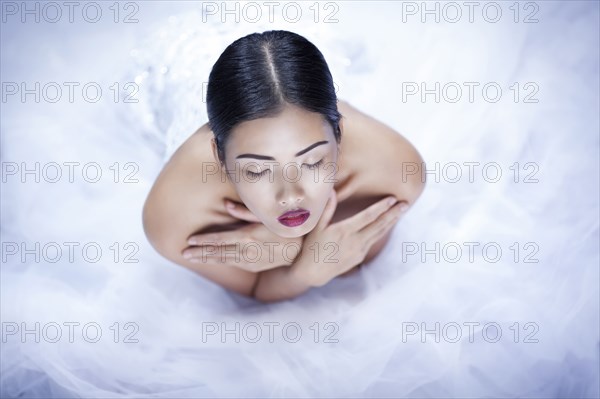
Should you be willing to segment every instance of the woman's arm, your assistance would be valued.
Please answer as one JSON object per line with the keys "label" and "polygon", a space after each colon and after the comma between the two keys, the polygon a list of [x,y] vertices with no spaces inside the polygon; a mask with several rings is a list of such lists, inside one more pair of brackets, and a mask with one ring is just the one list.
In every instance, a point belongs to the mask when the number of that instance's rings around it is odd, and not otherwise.
{"label": "woman's arm", "polygon": [[[197,273],[219,285],[227,289],[238,293],[244,295],[250,296],[256,281],[257,274],[252,272],[246,271],[232,265],[222,264],[215,265],[211,264],[200,263],[186,259],[182,255],[182,245],[180,241],[173,238],[178,236],[178,231],[171,226],[162,223],[150,217],[145,217],[144,224],[147,238],[155,250],[161,255],[172,262],[185,268]],[[185,243],[185,237],[180,240]]]}
{"label": "woman's arm", "polygon": [[234,265],[222,264],[210,264],[192,261],[181,256],[181,247],[175,242],[167,239],[168,230],[164,229],[160,224],[154,224],[154,219],[145,217],[146,234],[151,244],[162,256],[177,264],[195,272],[229,290],[245,296],[252,297],[262,302],[272,302],[297,297],[312,287],[302,282],[291,272],[292,268],[290,265],[285,265],[257,273],[244,270]]}
{"label": "woman's arm", "polygon": [[[161,255],[174,263],[199,274],[219,285],[231,291],[247,296],[252,297],[257,284],[260,273],[244,270],[234,263],[204,262],[197,258],[195,260],[184,258],[183,253],[187,248],[188,231],[204,232],[210,236],[240,235],[238,241],[248,238],[248,233],[242,229],[248,225],[235,226],[231,225],[226,228],[218,228],[219,232],[214,231],[208,232],[215,229],[197,223],[194,228],[183,223],[189,223],[189,217],[182,220],[177,220],[172,213],[165,210],[174,208],[164,202],[174,197],[157,195],[159,196],[151,196],[144,206],[143,215],[143,224],[147,239],[155,250]],[[273,270],[280,270],[272,276],[266,277],[265,282],[272,282],[282,287],[293,286],[293,281],[288,279],[278,282],[283,276],[281,270],[289,268],[293,260],[289,259],[287,264],[283,263],[275,263],[281,256],[273,256]],[[274,251],[281,251],[292,239],[270,235],[266,237],[256,237],[252,239],[261,241],[265,240],[269,242]],[[270,284],[265,287],[263,281],[258,295],[268,295],[269,287],[278,287]],[[270,260],[271,252],[265,251],[262,255],[261,261]],[[295,239],[301,248],[302,237]],[[193,236],[201,240],[202,233]],[[291,256],[293,251],[286,251],[286,256]],[[234,252],[243,247],[235,246]],[[256,259],[252,256],[248,255],[248,259]],[[290,287],[290,292],[295,291]]]}
{"label": "woman's arm", "polygon": [[298,272],[301,267],[299,260],[290,266],[284,266],[258,273],[255,283],[250,295],[261,302],[268,303],[294,298],[308,291],[312,286],[300,279]]}
{"label": "woman's arm", "polygon": [[[381,237],[392,228],[407,208],[406,203],[400,203],[393,197],[386,197],[355,215],[340,222],[330,224],[337,205],[336,193],[333,192],[317,225],[303,240],[303,250],[290,267],[272,269],[261,273],[251,294],[257,299],[264,302],[270,302],[288,299],[300,295],[312,287],[318,287],[326,284],[334,278],[345,273],[364,260],[370,247]],[[331,247],[335,243],[335,251],[326,255],[319,250],[314,253],[314,249]]]}

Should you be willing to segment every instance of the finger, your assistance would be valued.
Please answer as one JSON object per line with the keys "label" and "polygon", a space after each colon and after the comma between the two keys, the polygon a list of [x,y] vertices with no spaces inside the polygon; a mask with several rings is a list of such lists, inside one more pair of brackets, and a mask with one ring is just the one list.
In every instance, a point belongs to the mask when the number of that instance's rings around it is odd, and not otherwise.
{"label": "finger", "polygon": [[202,258],[221,256],[221,253],[225,254],[229,254],[236,253],[233,251],[239,250],[239,246],[232,244],[231,245],[219,246],[207,245],[191,247],[186,248],[182,253],[182,255],[185,259]]}
{"label": "finger", "polygon": [[245,269],[248,269],[248,262],[241,254],[233,253],[222,253],[218,253],[202,254],[196,254],[196,256],[185,259],[192,263],[201,263],[205,265],[225,265],[232,266]]}
{"label": "finger", "polygon": [[337,194],[335,190],[332,191],[329,198],[322,215],[316,227],[321,230],[328,226],[334,214],[335,210],[337,206]]}
{"label": "finger", "polygon": [[229,266],[252,272],[259,272],[265,270],[272,269],[274,265],[268,264],[260,264],[255,261],[256,257],[255,254],[249,259],[241,253],[235,252],[224,253],[219,251],[216,253],[206,254],[188,259],[192,263],[202,263],[203,265],[214,266]]}
{"label": "finger", "polygon": [[247,221],[252,222],[261,222],[245,205],[241,204],[225,199],[225,207],[229,214],[234,217],[238,219]]}
{"label": "finger", "polygon": [[367,226],[359,232],[369,247],[376,242],[387,233],[406,212],[408,208],[408,204],[403,201],[396,204],[390,209],[379,217],[376,221]]}
{"label": "finger", "polygon": [[187,241],[188,244],[192,246],[198,246],[207,245],[216,246],[217,242],[215,238],[215,233],[206,233],[202,234],[195,234],[189,237]]}
{"label": "finger", "polygon": [[393,206],[394,202],[389,201],[396,201],[396,197],[389,196],[371,205],[360,212],[340,222],[342,225],[350,231],[358,232],[359,231],[373,222],[382,214]]}
{"label": "finger", "polygon": [[367,248],[370,248],[383,237],[391,231],[396,224],[400,218],[398,215],[391,217],[388,215],[382,215],[381,221],[377,220],[368,226],[364,229],[360,231],[361,239],[365,244]]}
{"label": "finger", "polygon": [[227,231],[212,233],[208,233],[192,235],[188,240],[188,245],[201,246],[220,246],[234,244],[241,241],[239,235],[240,237],[239,230],[231,230]]}

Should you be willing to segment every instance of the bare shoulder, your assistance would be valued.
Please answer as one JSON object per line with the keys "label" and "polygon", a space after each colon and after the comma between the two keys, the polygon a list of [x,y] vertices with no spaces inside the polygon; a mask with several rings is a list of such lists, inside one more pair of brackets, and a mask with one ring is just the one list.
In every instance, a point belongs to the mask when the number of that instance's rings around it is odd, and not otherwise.
{"label": "bare shoulder", "polygon": [[222,231],[238,227],[235,221],[224,209],[223,199],[230,189],[222,179],[210,148],[210,130],[205,124],[188,138],[175,152],[160,172],[148,194],[142,213],[144,231],[149,242],[157,252],[169,260],[196,272],[228,289],[245,294],[250,292],[256,278],[254,274],[232,266],[222,265],[218,268],[198,263],[193,263],[183,258],[182,251],[188,247],[187,240],[192,234],[215,231]]}
{"label": "bare shoulder", "polygon": [[343,135],[348,144],[347,162],[351,164],[357,178],[362,184],[361,190],[382,195],[393,194],[400,200],[405,200],[411,204],[418,198],[424,189],[425,183],[421,172],[425,165],[422,157],[413,144],[403,135],[386,124],[361,111],[346,101],[338,100],[338,110],[343,116]]}
{"label": "bare shoulder", "polygon": [[206,197],[207,189],[202,196],[202,166],[204,159],[203,150],[200,145],[202,140],[200,128],[191,136],[176,150],[157,176],[147,196],[143,210],[143,223],[145,232],[150,243],[162,254],[175,246],[180,246],[187,239],[183,237],[185,231],[195,228],[202,224],[206,223],[206,212],[210,203]]}

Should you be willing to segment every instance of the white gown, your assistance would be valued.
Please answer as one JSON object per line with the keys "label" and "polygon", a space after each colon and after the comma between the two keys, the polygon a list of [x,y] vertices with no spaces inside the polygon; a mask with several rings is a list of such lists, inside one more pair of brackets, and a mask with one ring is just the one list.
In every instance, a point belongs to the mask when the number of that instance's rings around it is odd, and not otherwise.
{"label": "white gown", "polygon": [[[494,50],[502,52],[507,69],[485,63],[490,50],[482,38],[470,37],[470,46],[480,46],[479,71],[495,70],[497,79],[525,82],[534,78],[540,87],[540,103],[527,108],[483,102],[427,108],[401,102],[399,94],[385,89],[407,73],[408,79],[464,80],[459,70],[448,69],[446,75],[429,74],[450,58],[466,57],[455,44],[461,33],[438,36],[440,27],[417,28],[407,37],[389,38],[404,43],[419,39],[412,55],[378,52],[366,38],[348,38],[333,25],[299,23],[296,29],[324,52],[342,98],[397,129],[416,145],[431,170],[439,163],[439,183],[431,173],[421,199],[398,224],[382,253],[357,273],[288,301],[267,306],[228,292],[217,285],[159,256],[146,241],[141,224],[142,204],[158,172],[179,145],[207,120],[204,93],[210,67],[228,44],[250,32],[278,28],[272,25],[197,24],[198,10],[175,15],[150,37],[141,37],[122,71],[123,80],[139,84],[138,103],[112,103],[93,108],[81,106],[69,121],[55,122],[51,112],[35,116],[44,132],[33,139],[19,134],[16,116],[9,117],[3,129],[3,160],[53,160],[59,147],[62,159],[94,160],[104,166],[119,162],[118,184],[112,174],[94,185],[77,178],[74,183],[23,185],[13,179],[3,185],[2,224],[3,242],[51,243],[81,242],[71,262],[66,255],[50,264],[52,247],[39,263],[30,255],[23,261],[3,247],[2,283],[2,397],[408,397],[599,397],[598,114],[598,38],[593,39],[594,13],[581,12],[578,24],[569,24],[561,6],[544,15],[566,39],[551,35],[541,42],[538,27],[520,27],[509,43],[498,39]],[[482,178],[482,165],[495,162],[502,167],[502,179],[494,184]],[[99,262],[83,260],[80,250],[85,243],[96,243],[103,251]],[[452,184],[453,170],[448,165],[453,161],[462,166],[463,178]],[[480,162],[470,183],[464,162]],[[534,63],[518,64],[523,51],[529,51]],[[510,166],[519,161],[518,184]],[[522,183],[532,170],[537,183]],[[469,259],[469,242],[479,242]],[[413,62],[423,67],[408,75]],[[137,182],[124,183],[129,172]]]}

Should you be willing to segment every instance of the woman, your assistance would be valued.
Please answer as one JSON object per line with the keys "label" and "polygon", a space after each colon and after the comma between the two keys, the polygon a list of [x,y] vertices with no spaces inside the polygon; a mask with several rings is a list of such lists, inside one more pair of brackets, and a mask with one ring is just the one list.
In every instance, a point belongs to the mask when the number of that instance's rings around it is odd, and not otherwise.
{"label": "woman", "polygon": [[164,257],[196,272],[230,290],[267,302],[292,298],[350,272],[379,253],[389,238],[392,227],[405,210],[416,201],[424,187],[422,159],[414,147],[401,135],[346,103],[337,100],[329,68],[320,51],[304,37],[288,31],[267,31],[246,36],[228,45],[210,72],[206,101],[209,121],[182,144],[163,168],[149,194],[143,209],[144,230],[151,244]]}

